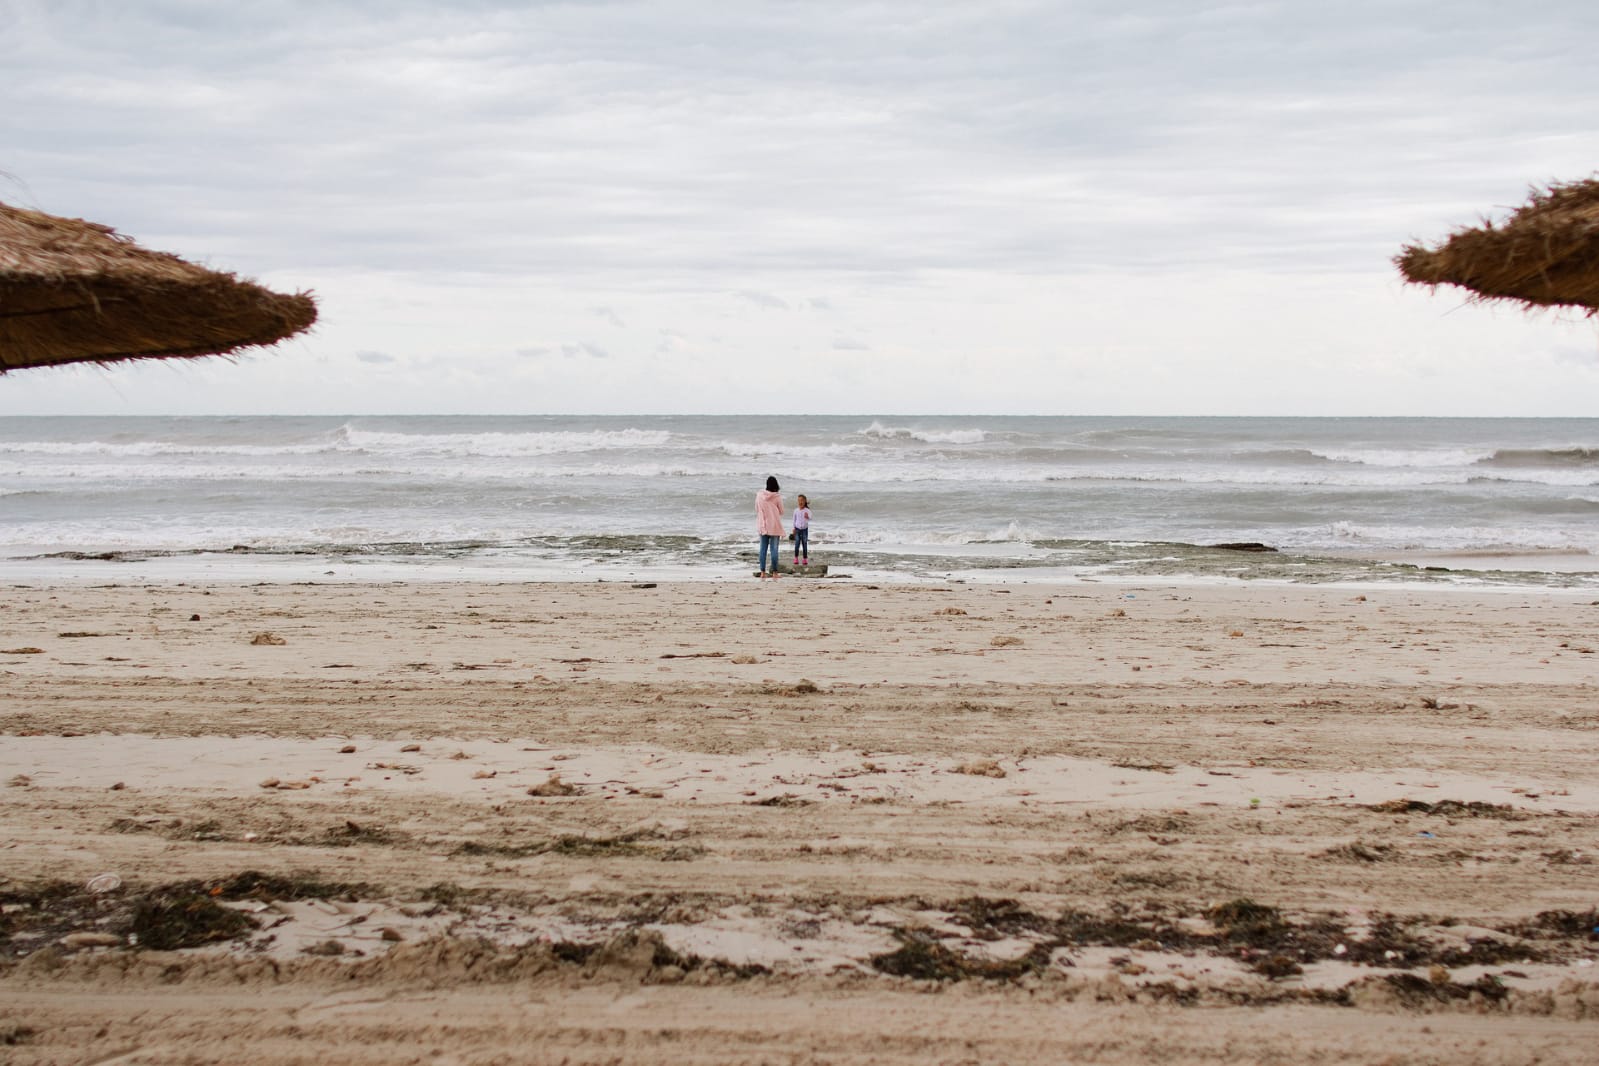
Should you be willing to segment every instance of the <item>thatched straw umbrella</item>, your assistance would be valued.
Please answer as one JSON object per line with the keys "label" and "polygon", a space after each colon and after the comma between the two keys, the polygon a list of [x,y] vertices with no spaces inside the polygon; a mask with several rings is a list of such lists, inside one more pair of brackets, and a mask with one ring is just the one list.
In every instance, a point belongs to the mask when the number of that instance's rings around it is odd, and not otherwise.
{"label": "thatched straw umbrella", "polygon": [[1460,229],[1433,250],[1417,244],[1407,245],[1394,261],[1409,282],[1434,286],[1446,282],[1469,289],[1480,299],[1507,299],[1526,307],[1569,306],[1585,308],[1590,316],[1599,313],[1599,179],[1591,179],[1552,185],[1544,192],[1533,190],[1529,202],[1498,225],[1486,219],[1480,227]]}
{"label": "thatched straw umbrella", "polygon": [[309,328],[317,317],[311,294],[282,295],[230,274],[211,271],[167,253],[147,250],[105,226],[0,204],[0,373],[17,368],[73,363],[221,355],[246,347],[272,344]]}

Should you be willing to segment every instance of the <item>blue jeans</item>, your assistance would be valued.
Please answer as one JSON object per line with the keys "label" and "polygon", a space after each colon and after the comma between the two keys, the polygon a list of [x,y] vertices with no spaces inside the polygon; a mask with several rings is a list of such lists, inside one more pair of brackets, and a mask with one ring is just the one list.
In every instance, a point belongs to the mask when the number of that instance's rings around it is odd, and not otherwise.
{"label": "blue jeans", "polygon": [[[777,572],[782,538],[777,535],[761,534],[760,539],[760,562],[759,569],[763,572]],[[770,553],[770,567],[766,562]]]}
{"label": "blue jeans", "polygon": [[808,561],[808,527],[795,529],[794,552],[795,559],[803,557]]}

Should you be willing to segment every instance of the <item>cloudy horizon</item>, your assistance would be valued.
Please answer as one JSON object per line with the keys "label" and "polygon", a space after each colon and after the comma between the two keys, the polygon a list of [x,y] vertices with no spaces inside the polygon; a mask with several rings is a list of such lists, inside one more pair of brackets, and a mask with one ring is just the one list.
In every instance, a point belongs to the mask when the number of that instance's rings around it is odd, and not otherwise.
{"label": "cloudy horizon", "polygon": [[70,368],[0,375],[0,413],[742,413],[1584,415],[1599,401],[1599,331],[1578,313],[1532,315],[1402,285],[1390,261],[1402,246],[1516,207],[1532,186],[1594,173],[1598,93],[1589,72],[1599,13],[1571,2],[1547,5],[1508,26],[1487,3],[848,3],[279,3],[227,7],[190,0],[122,4],[0,0],[10,77],[0,92],[0,201],[107,223],[147,245],[320,298],[314,333],[231,361]]}

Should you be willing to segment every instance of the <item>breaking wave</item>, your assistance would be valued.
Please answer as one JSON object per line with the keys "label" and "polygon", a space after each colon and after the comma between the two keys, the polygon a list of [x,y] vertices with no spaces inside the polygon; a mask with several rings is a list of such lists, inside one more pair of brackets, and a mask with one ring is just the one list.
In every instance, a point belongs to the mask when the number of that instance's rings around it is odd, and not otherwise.
{"label": "breaking wave", "polygon": [[1599,466],[1599,448],[1573,446],[1558,448],[1536,449],[1500,449],[1480,461],[1484,465],[1513,467],[1542,466],[1577,466],[1586,467]]}
{"label": "breaking wave", "polygon": [[887,426],[874,420],[871,425],[859,431],[860,436],[882,440],[906,439],[933,444],[970,444],[981,443],[987,439],[986,431],[979,428],[943,430],[924,430],[911,427]]}

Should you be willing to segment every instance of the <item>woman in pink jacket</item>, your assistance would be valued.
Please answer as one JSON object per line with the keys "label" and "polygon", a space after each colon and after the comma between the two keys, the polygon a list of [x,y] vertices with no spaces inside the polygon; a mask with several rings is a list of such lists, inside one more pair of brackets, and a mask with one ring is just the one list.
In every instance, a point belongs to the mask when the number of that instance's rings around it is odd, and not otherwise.
{"label": "woman in pink jacket", "polygon": [[[776,478],[768,476],[764,490],[758,492],[756,498],[756,512],[760,542],[759,577],[777,577],[780,548],[784,534],[783,503]],[[770,556],[770,565],[768,566],[768,552]]]}

